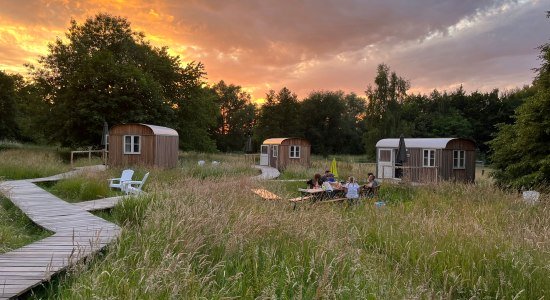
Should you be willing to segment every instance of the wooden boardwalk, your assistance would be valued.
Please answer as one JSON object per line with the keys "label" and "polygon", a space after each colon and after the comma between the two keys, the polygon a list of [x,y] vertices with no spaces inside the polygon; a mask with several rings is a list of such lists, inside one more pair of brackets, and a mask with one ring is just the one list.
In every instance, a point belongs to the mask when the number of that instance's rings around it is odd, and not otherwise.
{"label": "wooden boardwalk", "polygon": [[[86,211],[89,207],[70,204],[45,191],[31,182],[56,180],[56,176],[43,179],[0,182],[0,192],[6,196],[34,222],[45,229],[55,232],[52,236],[31,244],[4,254],[0,254],[0,299],[14,298],[45,281],[49,280],[52,275],[104,248],[108,244],[117,238],[120,231],[118,226],[93,215]],[[117,199],[104,200],[104,206],[108,201],[112,208]],[[93,203],[93,207],[100,205]]]}
{"label": "wooden boardwalk", "polygon": [[280,176],[280,172],[275,168],[268,166],[254,165],[254,167],[261,170],[261,174],[256,176],[252,177],[253,179],[264,180],[268,180],[276,178]]}

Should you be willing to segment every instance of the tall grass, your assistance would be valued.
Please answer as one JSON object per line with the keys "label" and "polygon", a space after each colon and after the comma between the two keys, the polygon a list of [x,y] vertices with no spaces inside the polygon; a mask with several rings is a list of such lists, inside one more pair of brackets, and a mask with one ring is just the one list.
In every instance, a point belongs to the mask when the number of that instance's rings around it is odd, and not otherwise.
{"label": "tall grass", "polygon": [[71,168],[66,164],[65,164],[54,149],[46,148],[36,148],[11,149],[0,151],[0,179],[24,179],[45,177],[65,172]]}
{"label": "tall grass", "polygon": [[49,289],[45,296],[64,299],[99,298],[151,299],[166,298],[383,298],[501,298],[536,299],[550,295],[550,222],[548,201],[536,206],[527,206],[516,197],[487,185],[480,186],[452,184],[418,187],[384,186],[379,195],[388,199],[388,205],[378,209],[370,202],[354,208],[333,205],[306,206],[294,211],[288,203],[262,201],[249,192],[250,188],[262,186],[281,194],[292,192],[285,185],[294,183],[275,182],[263,183],[233,175],[193,176],[190,168],[185,176],[159,180],[160,176],[154,177],[149,188],[149,197],[135,199],[113,211],[123,228],[121,238],[93,263],[72,270],[68,279]]}
{"label": "tall grass", "polygon": [[0,196],[0,253],[5,253],[46,237],[52,234],[48,231],[41,228],[36,225],[15,206],[11,201],[4,197]]}
{"label": "tall grass", "polygon": [[103,198],[122,195],[121,191],[110,190],[107,179],[108,179],[108,175],[104,173],[88,172],[77,176],[64,179],[52,183],[40,184],[41,187],[60,198],[68,202],[72,203]]}

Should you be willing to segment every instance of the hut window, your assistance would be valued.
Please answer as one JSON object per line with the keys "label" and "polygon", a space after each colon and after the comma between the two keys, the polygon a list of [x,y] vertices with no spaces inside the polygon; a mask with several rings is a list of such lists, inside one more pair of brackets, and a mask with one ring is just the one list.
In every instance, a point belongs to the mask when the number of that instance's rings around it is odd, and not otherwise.
{"label": "hut window", "polygon": [[453,168],[456,169],[464,169],[465,167],[465,151],[463,150],[454,150],[453,153]]}
{"label": "hut window", "polygon": [[292,158],[300,158],[300,146],[295,145],[291,145],[290,148],[290,153],[289,157]]}
{"label": "hut window", "polygon": [[426,167],[434,167],[435,165],[435,150],[433,149],[424,149],[423,152],[423,166]]}
{"label": "hut window", "polygon": [[140,154],[140,136],[136,135],[125,135],[124,138],[124,154]]}
{"label": "hut window", "polygon": [[273,146],[272,151],[272,156],[274,157],[278,157],[278,145],[273,145],[272,148]]}
{"label": "hut window", "polygon": [[391,150],[379,150],[379,161],[382,162],[391,162]]}

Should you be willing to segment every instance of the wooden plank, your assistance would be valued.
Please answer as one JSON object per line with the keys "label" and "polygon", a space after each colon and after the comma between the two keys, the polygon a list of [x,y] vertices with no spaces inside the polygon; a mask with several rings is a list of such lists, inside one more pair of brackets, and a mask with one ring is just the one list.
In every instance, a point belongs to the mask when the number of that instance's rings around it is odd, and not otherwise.
{"label": "wooden plank", "polygon": [[[85,211],[81,207],[68,203],[45,191],[28,180],[0,182],[0,192],[4,194],[32,220],[38,225],[55,232],[53,236],[4,254],[0,254],[0,299],[18,296],[32,287],[50,279],[50,276],[83,258],[105,247],[120,234],[120,228],[116,225],[106,221]],[[34,182],[54,180],[78,173],[75,170],[67,173],[35,180]],[[112,198],[99,203],[103,205],[115,205],[116,201]]]}

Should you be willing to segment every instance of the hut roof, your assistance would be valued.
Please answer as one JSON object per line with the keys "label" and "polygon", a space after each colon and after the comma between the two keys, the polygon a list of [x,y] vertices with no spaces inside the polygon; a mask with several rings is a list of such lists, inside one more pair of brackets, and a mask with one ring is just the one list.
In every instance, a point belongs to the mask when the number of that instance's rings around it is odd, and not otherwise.
{"label": "hut roof", "polygon": [[179,136],[176,130],[166,127],[154,125],[144,124],[139,124],[141,125],[149,127],[153,132],[155,135],[168,136]]}
{"label": "hut roof", "polygon": [[286,138],[273,138],[267,139],[261,144],[268,145],[279,145],[283,143],[283,141],[287,140],[288,139],[298,139],[294,137],[288,137]]}
{"label": "hut roof", "polygon": [[163,136],[179,136],[176,130],[166,127],[154,125],[139,123],[127,123],[125,124],[119,124],[112,127],[111,129],[115,127],[121,126],[132,125],[138,125],[148,127],[152,131],[154,135]]}
{"label": "hut roof", "polygon": [[[440,149],[444,149],[450,141],[457,138],[405,138],[405,144],[407,148],[423,148]],[[399,138],[393,139],[383,139],[378,141],[376,145],[377,148],[398,148],[399,144]]]}

